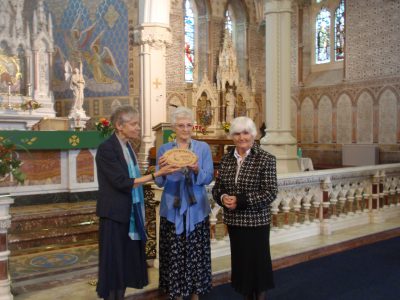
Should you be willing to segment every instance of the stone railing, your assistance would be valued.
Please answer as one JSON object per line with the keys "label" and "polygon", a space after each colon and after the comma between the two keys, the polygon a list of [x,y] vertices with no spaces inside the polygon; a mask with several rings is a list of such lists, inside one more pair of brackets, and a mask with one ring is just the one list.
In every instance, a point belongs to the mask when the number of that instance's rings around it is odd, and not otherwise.
{"label": "stone railing", "polygon": [[[338,230],[364,224],[385,222],[386,219],[400,216],[400,164],[389,164],[372,166],[335,169],[328,170],[285,174],[278,176],[279,191],[276,199],[271,206],[272,217],[271,236],[271,245],[289,241],[324,234],[331,234]],[[222,210],[212,199],[211,193],[212,185],[208,189],[212,206],[212,212],[210,216],[212,243],[212,256],[217,257],[229,254],[229,241],[225,230],[217,230]]]}

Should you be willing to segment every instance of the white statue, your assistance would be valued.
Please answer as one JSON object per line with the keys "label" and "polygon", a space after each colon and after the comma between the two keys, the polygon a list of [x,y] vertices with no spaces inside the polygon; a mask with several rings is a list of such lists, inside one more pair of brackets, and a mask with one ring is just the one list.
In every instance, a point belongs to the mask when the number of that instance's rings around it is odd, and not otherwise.
{"label": "white statue", "polygon": [[234,118],[234,114],[236,98],[233,92],[232,88],[229,88],[228,92],[225,97],[226,103],[226,119],[225,117],[226,122],[230,123],[233,119]]}
{"label": "white statue", "polygon": [[70,88],[73,92],[74,99],[74,103],[72,107],[71,112],[78,112],[83,111],[85,81],[83,77],[82,70],[82,64],[80,64],[80,69],[76,68],[72,71],[72,67],[68,61],[65,64],[65,78],[68,83]]}

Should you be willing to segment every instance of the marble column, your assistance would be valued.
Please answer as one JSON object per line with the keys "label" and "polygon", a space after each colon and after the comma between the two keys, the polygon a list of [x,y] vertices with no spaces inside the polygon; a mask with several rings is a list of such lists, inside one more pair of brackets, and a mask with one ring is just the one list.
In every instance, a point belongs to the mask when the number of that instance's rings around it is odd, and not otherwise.
{"label": "marble column", "polygon": [[147,169],[149,163],[148,160],[150,148],[154,146],[155,137],[155,133],[152,129],[154,126],[162,122],[166,122],[167,117],[166,100],[166,47],[171,44],[171,34],[169,26],[170,1],[160,0],[143,0],[139,2],[139,25],[135,30],[135,42],[140,45],[140,108],[141,120],[142,140],[141,147],[139,151],[139,163],[142,169]]}
{"label": "marble column", "polygon": [[296,140],[292,135],[290,115],[291,88],[290,75],[290,63],[291,59],[290,54],[291,44],[290,35],[291,37],[290,20],[292,11],[291,6],[291,0],[264,0],[265,31],[266,81],[266,97],[265,114],[266,134],[261,140],[261,146],[267,151],[276,156],[277,160],[277,173],[299,172],[299,168],[296,153],[297,149]]}
{"label": "marble column", "polygon": [[8,249],[7,238],[7,232],[11,224],[11,217],[9,214],[9,206],[15,201],[9,197],[0,197],[0,300],[12,300],[13,296],[10,290],[10,281],[8,269],[8,259],[10,252]]}

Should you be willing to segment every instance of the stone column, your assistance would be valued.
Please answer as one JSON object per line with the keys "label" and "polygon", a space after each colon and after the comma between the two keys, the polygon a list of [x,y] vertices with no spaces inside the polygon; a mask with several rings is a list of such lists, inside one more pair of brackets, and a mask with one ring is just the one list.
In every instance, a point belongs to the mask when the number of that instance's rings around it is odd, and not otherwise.
{"label": "stone column", "polygon": [[322,193],[322,197],[320,205],[320,214],[319,218],[321,223],[321,233],[324,235],[330,235],[332,232],[332,226],[330,221],[330,217],[331,217],[329,212],[330,202],[329,192],[332,186],[331,179],[328,177],[324,179],[324,180],[321,184]]}
{"label": "stone column", "polygon": [[10,281],[8,269],[8,259],[10,252],[8,249],[7,236],[7,231],[11,224],[11,217],[9,214],[9,206],[15,201],[9,197],[1,197],[0,200],[0,300],[12,300],[13,296],[10,290]]}
{"label": "stone column", "polygon": [[265,29],[266,31],[265,39],[266,73],[266,97],[265,114],[266,134],[261,140],[261,144],[264,149],[277,157],[277,172],[282,173],[295,172],[299,171],[296,152],[297,150],[296,141],[291,132],[290,107],[291,95],[290,70],[290,55],[291,43],[290,36],[291,0],[264,0]]}
{"label": "stone column", "polygon": [[166,122],[166,62],[165,58],[166,54],[166,47],[171,44],[171,34],[169,26],[170,1],[160,0],[145,0],[139,2],[139,25],[135,30],[135,42],[140,45],[140,105],[142,140],[141,147],[139,153],[139,163],[142,169],[148,168],[148,158],[150,148],[154,146],[155,134],[152,129],[153,127],[161,122]]}

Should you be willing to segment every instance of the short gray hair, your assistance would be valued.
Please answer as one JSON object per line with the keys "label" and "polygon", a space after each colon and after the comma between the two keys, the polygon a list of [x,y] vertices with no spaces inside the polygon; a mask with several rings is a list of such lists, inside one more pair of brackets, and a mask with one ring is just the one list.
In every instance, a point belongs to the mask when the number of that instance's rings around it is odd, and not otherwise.
{"label": "short gray hair", "polygon": [[254,139],[255,138],[257,134],[257,129],[255,124],[253,120],[247,117],[242,116],[236,118],[232,121],[230,126],[229,135],[231,136],[236,133],[240,133],[246,131],[252,135]]}
{"label": "short gray hair", "polygon": [[180,106],[173,111],[170,116],[171,121],[172,125],[176,123],[176,119],[181,118],[187,118],[191,120],[191,122],[194,122],[194,118],[192,110],[186,107]]}
{"label": "short gray hair", "polygon": [[132,120],[134,118],[139,116],[139,112],[130,105],[117,105],[113,110],[111,115],[110,120],[114,127],[114,129],[117,123],[121,125]]}

